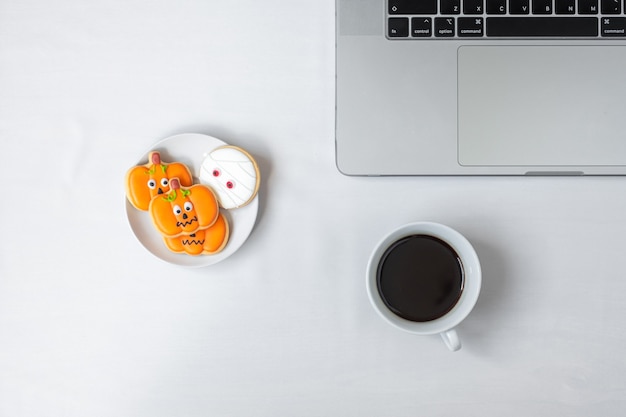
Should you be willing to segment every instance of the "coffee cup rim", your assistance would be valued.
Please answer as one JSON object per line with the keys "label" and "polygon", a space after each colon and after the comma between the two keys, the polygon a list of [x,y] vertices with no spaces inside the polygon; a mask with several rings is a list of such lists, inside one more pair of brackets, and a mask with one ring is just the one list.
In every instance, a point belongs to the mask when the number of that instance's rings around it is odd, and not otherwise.
{"label": "coffee cup rim", "polygon": [[[480,292],[482,281],[482,274],[479,259],[473,246],[463,235],[451,227],[435,222],[422,221],[405,224],[400,226],[388,233],[378,242],[369,258],[366,275],[368,297],[378,314],[389,323],[397,328],[413,333],[426,335],[444,332],[454,328],[466,318],[475,306]],[[380,260],[389,246],[399,240],[414,235],[428,235],[442,240],[452,247],[458,255],[463,265],[464,273],[464,288],[458,301],[452,309],[442,317],[426,322],[415,322],[403,318],[390,311],[383,301],[378,291],[377,280],[377,271]]]}

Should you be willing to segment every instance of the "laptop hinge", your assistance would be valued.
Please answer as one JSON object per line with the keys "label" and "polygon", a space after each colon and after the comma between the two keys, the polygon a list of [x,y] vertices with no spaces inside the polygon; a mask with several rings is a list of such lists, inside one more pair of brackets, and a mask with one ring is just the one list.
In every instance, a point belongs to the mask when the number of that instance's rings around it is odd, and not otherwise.
{"label": "laptop hinge", "polygon": [[584,171],[529,171],[525,173],[525,175],[530,176],[580,176],[584,175]]}

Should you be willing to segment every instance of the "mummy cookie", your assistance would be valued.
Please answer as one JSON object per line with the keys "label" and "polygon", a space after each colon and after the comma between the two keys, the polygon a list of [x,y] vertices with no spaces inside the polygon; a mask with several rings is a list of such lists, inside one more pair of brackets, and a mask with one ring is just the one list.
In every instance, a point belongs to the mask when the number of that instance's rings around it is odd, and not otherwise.
{"label": "mummy cookie", "polygon": [[178,178],[171,178],[170,183],[170,192],[154,198],[150,201],[148,212],[157,231],[164,237],[174,237],[192,234],[210,227],[216,222],[220,213],[217,200],[212,190],[204,185],[198,184],[183,188]]}
{"label": "mummy cookie", "polygon": [[133,167],[126,173],[126,194],[129,201],[135,208],[145,211],[148,209],[150,202],[155,195],[165,194],[170,191],[170,179],[175,177],[179,179],[181,185],[186,186],[191,186],[193,182],[192,176],[186,165],[178,162],[166,163],[162,161],[159,152],[155,151],[149,153],[148,164]]}
{"label": "mummy cookie", "polygon": [[260,182],[260,175],[258,167],[252,156],[247,152],[239,147],[227,145],[215,149],[209,153],[201,163],[199,176],[200,182],[211,187],[216,193],[220,206],[226,209],[242,207],[249,203],[257,194]]}
{"label": "mummy cookie", "polygon": [[220,252],[227,244],[229,235],[229,225],[224,215],[220,213],[215,223],[207,229],[200,230],[192,234],[179,236],[172,238],[164,237],[165,244],[171,252],[181,253],[185,253],[190,255],[213,254]]}

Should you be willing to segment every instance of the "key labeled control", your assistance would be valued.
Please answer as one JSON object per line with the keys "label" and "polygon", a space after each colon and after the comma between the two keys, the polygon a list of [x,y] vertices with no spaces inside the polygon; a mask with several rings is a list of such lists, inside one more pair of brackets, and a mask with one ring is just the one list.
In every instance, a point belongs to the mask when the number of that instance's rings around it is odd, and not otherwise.
{"label": "key labeled control", "polygon": [[432,18],[412,18],[411,23],[411,35],[414,37],[432,37]]}

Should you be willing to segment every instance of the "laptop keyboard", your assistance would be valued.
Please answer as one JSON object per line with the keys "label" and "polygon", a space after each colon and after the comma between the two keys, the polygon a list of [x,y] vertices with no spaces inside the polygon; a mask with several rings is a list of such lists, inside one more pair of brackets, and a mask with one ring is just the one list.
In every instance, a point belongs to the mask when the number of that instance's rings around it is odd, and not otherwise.
{"label": "laptop keyboard", "polygon": [[626,38],[626,0],[387,0],[387,35],[389,39],[410,39],[491,38]]}

